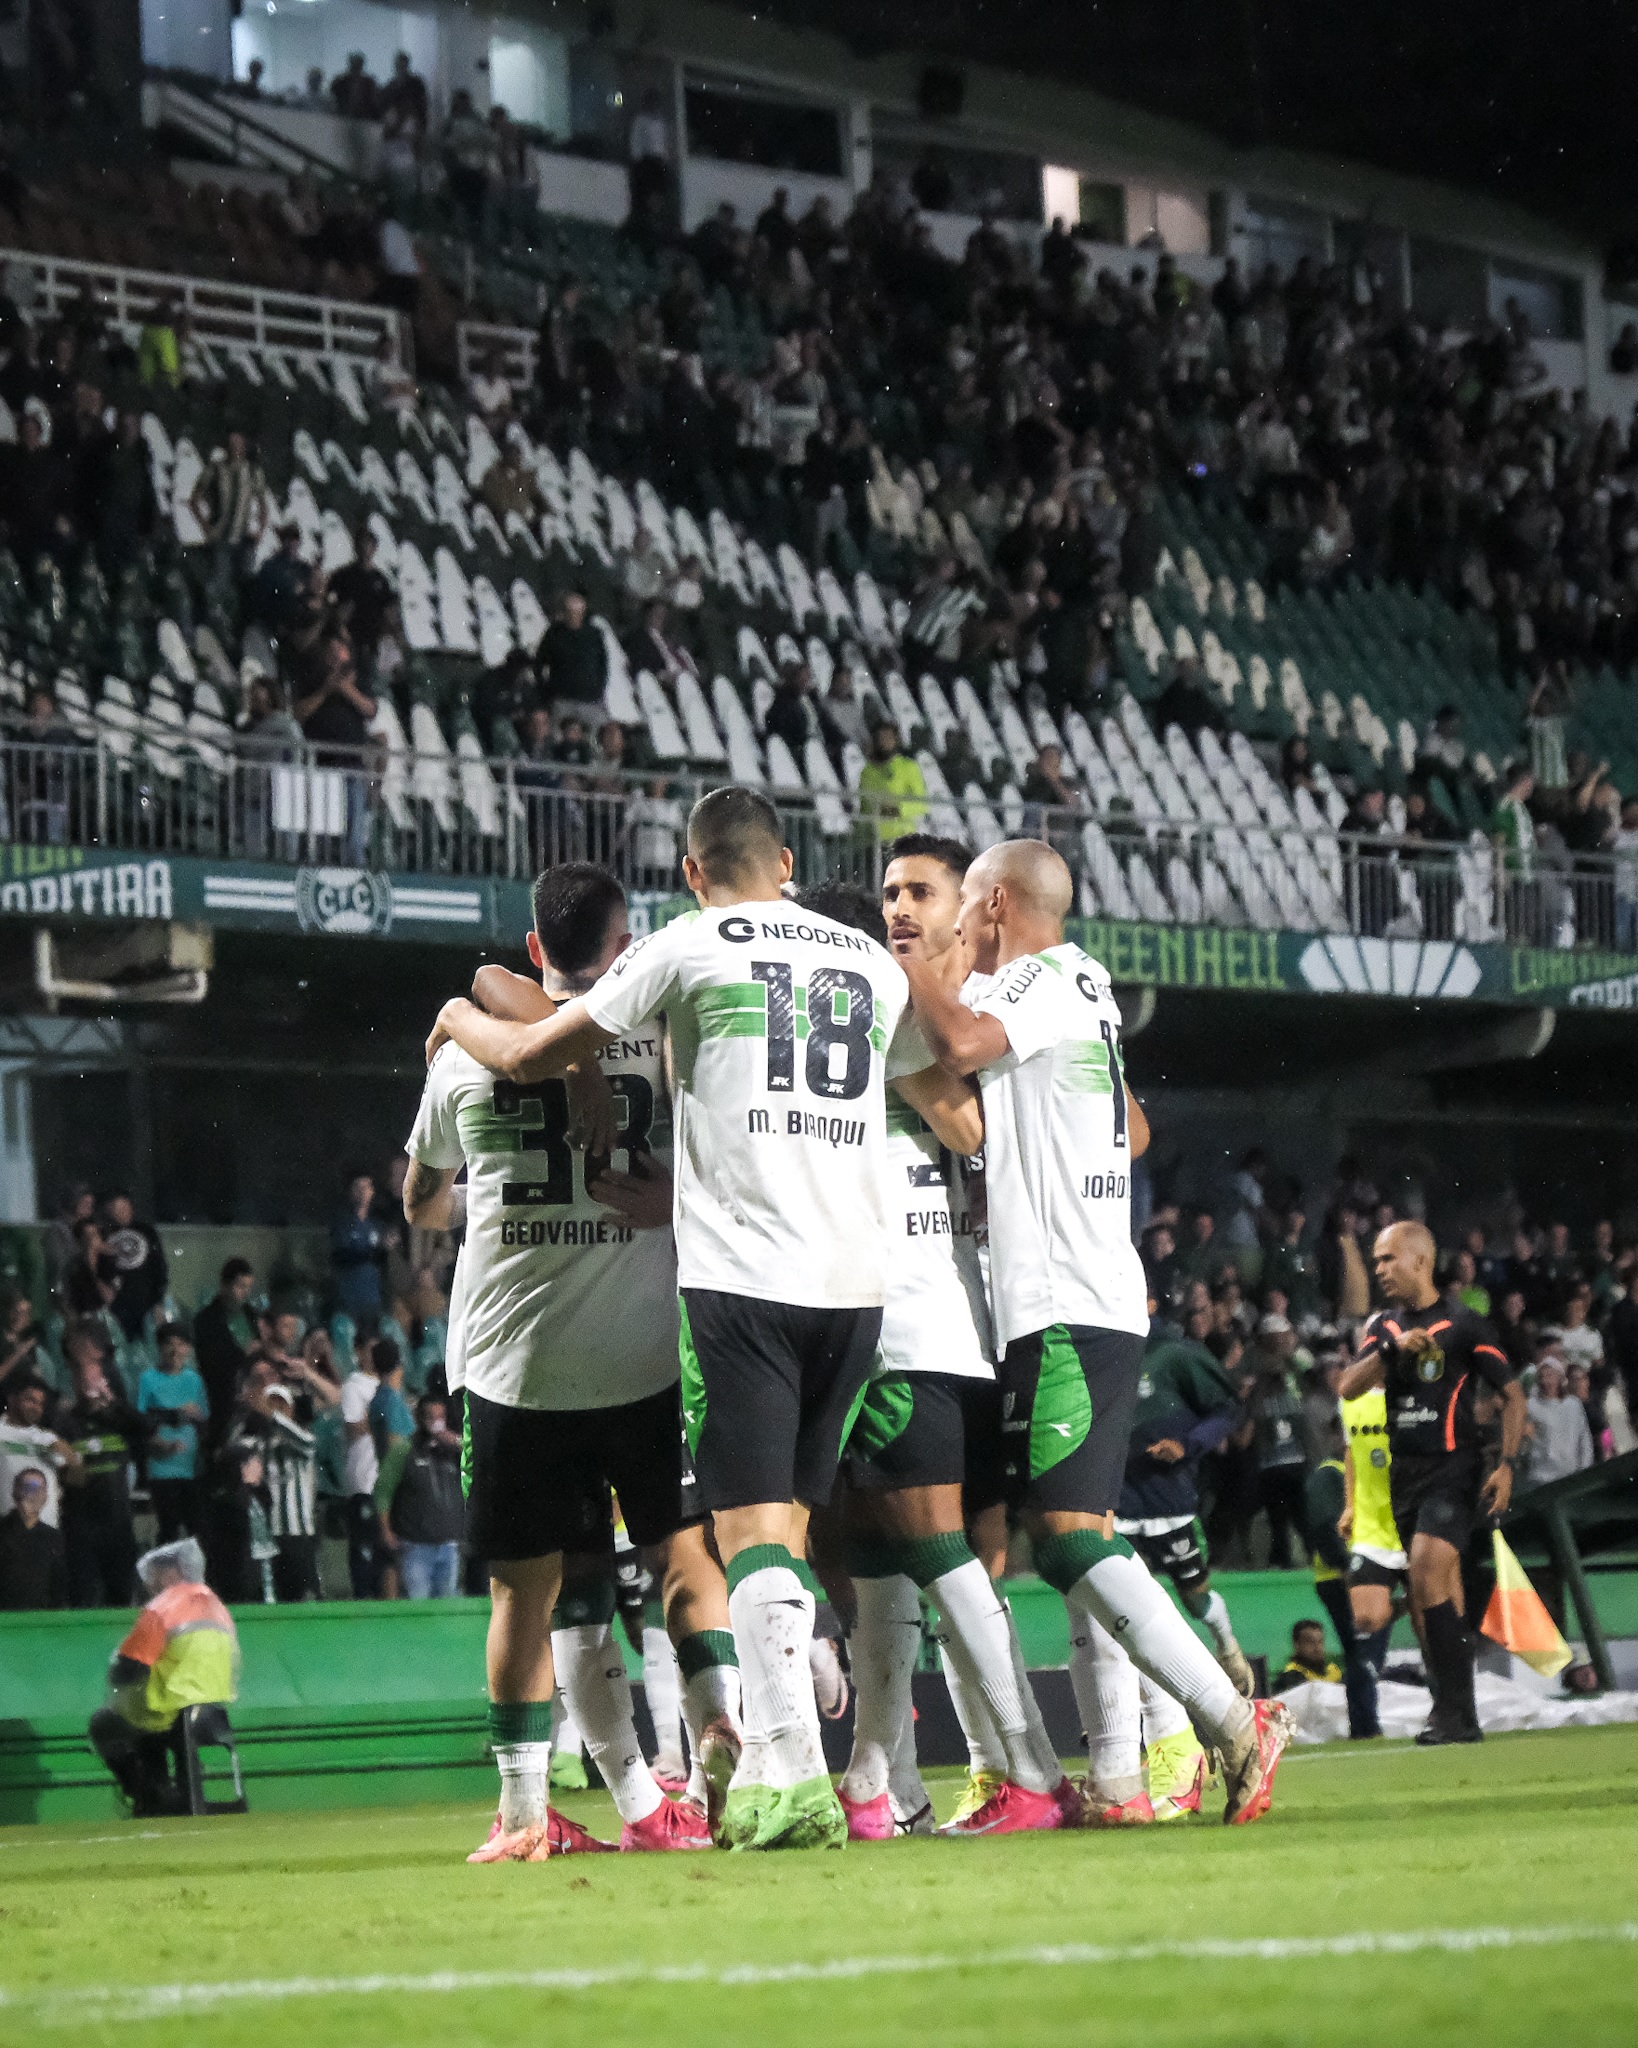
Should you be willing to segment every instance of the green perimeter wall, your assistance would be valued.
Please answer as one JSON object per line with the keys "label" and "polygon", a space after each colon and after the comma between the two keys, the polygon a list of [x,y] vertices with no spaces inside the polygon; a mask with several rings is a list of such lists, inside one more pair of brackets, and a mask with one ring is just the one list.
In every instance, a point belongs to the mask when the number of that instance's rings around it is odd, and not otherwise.
{"label": "green perimeter wall", "polygon": [[[243,1656],[243,1687],[233,1716],[251,1800],[258,1810],[384,1805],[439,1798],[480,1801],[490,1794],[483,1656],[488,1601],[461,1599],[422,1603],[333,1603],[236,1609]],[[109,1779],[85,1741],[85,1720],[102,1699],[107,1661],[131,1622],[127,1611],[0,1614],[0,1822],[107,1820],[120,1813]],[[1293,1620],[1320,1611],[1307,1573],[1260,1572],[1218,1576],[1247,1652],[1283,1662]],[[1028,1664],[1037,1669],[1063,1666],[1069,1649],[1061,1598],[1036,1578],[1020,1578],[1008,1586]],[[1638,1636],[1638,1571],[1590,1574],[1600,1613],[1611,1636]]]}

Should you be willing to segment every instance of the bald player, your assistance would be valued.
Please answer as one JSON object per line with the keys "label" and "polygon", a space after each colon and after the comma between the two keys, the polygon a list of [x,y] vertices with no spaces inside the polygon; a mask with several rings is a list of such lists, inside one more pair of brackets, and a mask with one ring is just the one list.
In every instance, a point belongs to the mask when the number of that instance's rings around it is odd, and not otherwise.
{"label": "bald player", "polygon": [[[1479,1514],[1495,1519],[1507,1511],[1526,1420],[1525,1396],[1491,1326],[1464,1306],[1450,1307],[1435,1283],[1437,1244],[1424,1224],[1401,1221],[1376,1237],[1373,1267],[1387,1306],[1366,1322],[1360,1356],[1344,1376],[1339,1394],[1348,1401],[1376,1386],[1385,1388],[1393,1518],[1408,1552],[1410,1606],[1423,1646],[1433,1705],[1428,1723],[1416,1739],[1424,1746],[1482,1740],[1474,1702],[1473,1664],[1465,1622],[1461,1564]],[[1482,1383],[1501,1395],[1502,1458],[1486,1477],[1475,1400]]]}
{"label": "bald player", "polygon": [[[1148,1132],[1126,1089],[1120,1058],[1120,1013],[1105,969],[1062,935],[1073,883],[1062,858],[1040,841],[1010,841],[979,856],[963,880],[958,929],[987,984],[958,1001],[928,962],[903,955],[918,1023],[933,1053],[952,1075],[977,1078],[984,1108],[992,1297],[1003,1410],[1003,1466],[1009,1502],[1031,1535],[1037,1571],[1065,1597],[1073,1624],[1092,1630],[1111,1697],[1128,1702],[1138,1686],[1134,1665],[1186,1706],[1205,1739],[1223,1754],[1229,1823],[1251,1822],[1267,1810],[1290,1719],[1276,1703],[1245,1701],[1114,1526],[1148,1321],[1145,1277],[1131,1238],[1130,1171]],[[1150,1818],[1134,1746],[1126,1781],[1091,1785],[1087,1817],[1095,1825]]]}

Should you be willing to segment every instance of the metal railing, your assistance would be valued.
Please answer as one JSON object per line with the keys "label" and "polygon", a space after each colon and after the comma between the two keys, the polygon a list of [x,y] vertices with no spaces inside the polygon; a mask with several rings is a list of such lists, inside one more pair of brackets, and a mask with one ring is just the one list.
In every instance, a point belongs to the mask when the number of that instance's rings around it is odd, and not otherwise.
{"label": "metal railing", "polygon": [[463,386],[477,367],[498,352],[502,372],[518,389],[529,389],[534,385],[538,363],[538,335],[529,328],[462,320],[457,327],[457,343],[459,374]]}
{"label": "metal railing", "polygon": [[[565,763],[298,747],[234,751],[178,731],[160,738],[121,734],[92,745],[0,741],[0,841],[298,865],[340,865],[406,873],[529,879],[544,867],[575,858],[604,862],[631,888],[676,889],[689,806],[723,777],[656,770],[606,775]],[[958,831],[977,849],[1004,834],[1045,838],[1070,862],[1083,914],[1144,922],[1519,945],[1638,953],[1638,873],[1631,858],[1506,853],[1481,839],[1458,845],[1248,826],[1148,820],[1027,804],[1020,809],[932,800],[875,816],[868,798],[836,792],[810,797],[774,792],[799,879],[879,887],[886,845],[902,830]],[[0,911],[38,907],[0,890]]]}
{"label": "metal railing", "polygon": [[395,360],[402,359],[401,315],[389,307],[62,258],[11,248],[0,248],[0,268],[9,274],[24,270],[32,280],[34,313],[50,319],[61,316],[89,292],[107,318],[133,343],[153,313],[168,300],[188,313],[200,338],[209,342],[304,355],[374,358],[384,337],[391,343]]}

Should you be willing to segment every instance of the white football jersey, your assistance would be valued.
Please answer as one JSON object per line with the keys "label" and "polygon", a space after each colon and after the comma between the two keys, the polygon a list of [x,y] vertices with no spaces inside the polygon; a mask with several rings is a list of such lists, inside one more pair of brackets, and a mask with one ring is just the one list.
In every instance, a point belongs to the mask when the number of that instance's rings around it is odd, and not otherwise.
{"label": "white football jersey", "polygon": [[1124,1081],[1119,1052],[1120,1015],[1106,970],[1072,943],[1013,961],[982,990],[966,995],[973,1010],[999,1018],[1007,1033],[1009,1052],[978,1075],[984,1101],[991,1299],[998,1347],[1061,1322],[1145,1334],[1149,1327],[1145,1276],[1130,1233],[1131,1162]]}
{"label": "white football jersey", "polygon": [[[535,1409],[587,1409],[620,1405],[657,1393],[679,1377],[675,1254],[668,1229],[637,1231],[586,1193],[586,1155],[570,1147],[568,1091],[561,1079],[523,1086],[501,1080],[453,1045],[444,1046],[432,1064],[407,1152],[435,1169],[467,1166],[467,1229],[452,1289],[449,1323],[450,1382],[503,1405]],[[663,1032],[657,1025],[605,1047],[599,1059],[616,1097],[620,1129],[613,1159],[624,1169],[634,1152],[670,1166],[669,1117],[662,1060]]]}
{"label": "white football jersey", "polygon": [[902,968],[882,946],[855,929],[793,903],[753,902],[680,918],[626,950],[583,1000],[599,1027],[628,1037],[664,1013],[672,1041],[675,1085],[676,1225],[679,1284],[798,1306],[871,1307],[884,1301],[886,1078],[929,1068],[932,1057],[908,1017],[908,986]]}
{"label": "white football jersey", "polygon": [[992,1379],[994,1373],[990,1315],[975,1228],[975,1204],[969,1197],[982,1183],[982,1173],[947,1151],[917,1113],[895,1097],[888,1098],[887,1195],[888,1265],[878,1368],[881,1373],[931,1372]]}

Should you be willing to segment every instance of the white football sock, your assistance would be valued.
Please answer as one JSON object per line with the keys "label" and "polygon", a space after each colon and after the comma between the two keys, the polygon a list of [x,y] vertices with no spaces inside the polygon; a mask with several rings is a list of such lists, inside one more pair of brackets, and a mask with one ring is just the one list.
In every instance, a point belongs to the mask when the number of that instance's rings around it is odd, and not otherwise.
{"label": "white football sock", "polygon": [[1011,1617],[980,1561],[970,1556],[963,1564],[931,1581],[924,1590],[943,1620],[951,1654],[967,1685],[979,1691],[1006,1757],[1006,1776],[1027,1791],[1052,1791],[1062,1775],[1043,1737],[1036,1739],[1040,1716],[1026,1677],[1022,1682],[1014,1662]]}
{"label": "white football sock", "polygon": [[1214,1589],[1208,1595],[1204,1624],[1213,1638],[1220,1653],[1239,1648],[1226,1602],[1221,1594]]}
{"label": "white football sock", "polygon": [[682,1686],[681,1707],[687,1728],[691,1755],[687,1797],[703,1808],[707,1802],[707,1788],[701,1756],[703,1732],[713,1720],[724,1719],[743,1742],[740,1672],[735,1664],[713,1664],[695,1672]]}
{"label": "white football sock", "polygon": [[968,1745],[970,1771],[1006,1776],[1007,1756],[977,1685],[970,1686],[950,1654],[948,1633],[941,1625],[936,1636],[942,1669],[953,1707]]}
{"label": "white football sock", "polygon": [[908,1824],[930,1804],[930,1796],[920,1774],[916,1750],[916,1731],[913,1703],[900,1728],[898,1742],[890,1762],[888,1788],[896,1822]]}
{"label": "white football sock", "polygon": [[[912,1715],[911,1679],[921,1637],[921,1607],[915,1584],[902,1573],[884,1577],[861,1577],[854,1580],[858,1617],[848,1642],[855,1703],[853,1747],[841,1788],[853,1801],[869,1801],[889,1790],[894,1758]],[[914,1744],[911,1740],[911,1768],[914,1772]]]}
{"label": "white football sock", "polygon": [[1253,1720],[1251,1704],[1244,1700],[1138,1557],[1116,1554],[1101,1559],[1076,1581],[1065,1596],[1074,1611],[1086,1612],[1116,1638],[1134,1664],[1179,1700],[1208,1739],[1221,1744],[1243,1733]]}
{"label": "white football sock", "polygon": [[544,1824],[547,1816],[549,1768],[552,1742],[546,1741],[496,1745],[494,1754],[500,1777],[499,1817],[502,1832],[511,1834],[529,1826]]}
{"label": "white football sock", "polygon": [[1143,1741],[1146,1748],[1186,1731],[1193,1732],[1188,1712],[1172,1695],[1145,1674],[1139,1672],[1139,1688],[1142,1710]]}
{"label": "white football sock", "polygon": [[657,1743],[653,1769],[660,1775],[679,1780],[687,1775],[681,1728],[681,1682],[674,1651],[664,1627],[643,1627],[643,1688]]}
{"label": "white football sock", "polygon": [[[1008,1622],[1009,1644],[1014,1676],[1025,1711],[1027,1733],[1035,1754],[1039,1770],[1046,1776],[1049,1788],[1055,1789],[1065,1776],[1062,1761],[1045,1725],[1023,1655],[1015,1620],[1009,1602],[1002,1601]],[[1000,1589],[997,1583],[996,1589],[999,1600]]]}
{"label": "white football sock", "polygon": [[553,1658],[559,1684],[584,1735],[588,1748],[623,1823],[638,1823],[656,1810],[664,1798],[643,1757],[633,1716],[630,1686],[610,1624],[597,1622],[552,1632]]}
{"label": "white football sock", "polygon": [[729,1596],[730,1617],[740,1668],[747,1744],[736,1778],[782,1789],[827,1775],[808,1656],[816,1604],[790,1565],[766,1565],[750,1573],[735,1586]]}
{"label": "white football sock", "polygon": [[581,1731],[575,1721],[570,1707],[560,1686],[555,1694],[553,1702],[551,1747],[561,1754],[583,1757],[584,1743]]}
{"label": "white football sock", "polygon": [[1120,1803],[1142,1790],[1140,1742],[1141,1727],[1139,1673],[1121,1645],[1083,1608],[1072,1607],[1069,1673],[1087,1744],[1090,1789],[1105,1798]]}

